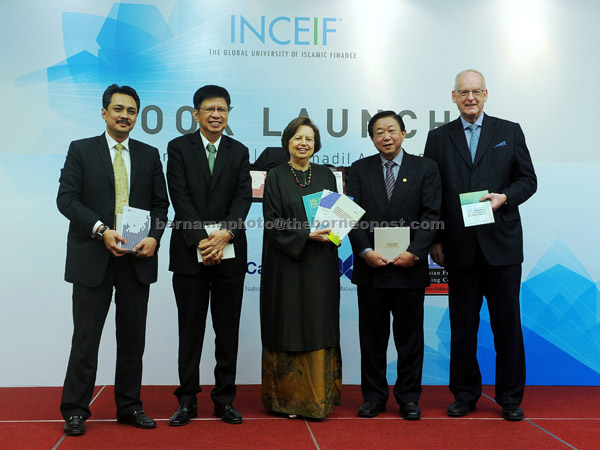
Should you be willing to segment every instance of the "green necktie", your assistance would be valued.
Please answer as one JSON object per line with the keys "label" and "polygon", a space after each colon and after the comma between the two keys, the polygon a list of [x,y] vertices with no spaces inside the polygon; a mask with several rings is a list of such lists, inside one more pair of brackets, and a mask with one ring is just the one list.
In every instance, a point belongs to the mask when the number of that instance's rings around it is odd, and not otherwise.
{"label": "green necktie", "polygon": [[207,149],[209,153],[208,161],[209,167],[211,174],[211,176],[213,172],[216,152],[216,147],[211,143],[207,144]]}
{"label": "green necktie", "polygon": [[117,152],[113,162],[113,167],[115,183],[115,213],[119,214],[123,212],[123,207],[128,205],[128,181],[127,170],[122,155],[122,151],[125,147],[121,144],[117,144],[115,147]]}

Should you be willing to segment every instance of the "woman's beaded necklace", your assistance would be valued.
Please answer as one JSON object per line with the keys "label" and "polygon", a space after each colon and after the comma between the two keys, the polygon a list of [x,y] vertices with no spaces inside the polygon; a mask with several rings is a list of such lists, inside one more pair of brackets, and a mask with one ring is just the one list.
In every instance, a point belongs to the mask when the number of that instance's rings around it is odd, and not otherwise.
{"label": "woman's beaded necklace", "polygon": [[301,188],[305,188],[310,185],[312,176],[311,164],[309,162],[308,171],[308,176],[306,184],[302,184],[299,180],[296,172],[289,161],[288,163],[291,171],[294,177],[296,182]]}

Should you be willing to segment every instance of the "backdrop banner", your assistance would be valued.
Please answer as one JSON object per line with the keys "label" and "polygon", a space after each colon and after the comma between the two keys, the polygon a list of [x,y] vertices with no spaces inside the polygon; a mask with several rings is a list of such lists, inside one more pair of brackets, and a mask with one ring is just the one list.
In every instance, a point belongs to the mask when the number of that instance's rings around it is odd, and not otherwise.
{"label": "backdrop banner", "polygon": [[[3,218],[0,224],[3,241],[0,263],[0,386],[55,386],[63,383],[72,334],[71,285],[63,281],[68,221],[56,209],[58,180],[70,141],[100,134],[106,129],[101,116],[101,93],[112,83],[132,85],[141,96],[141,113],[132,137],[158,147],[166,166],[168,141],[197,127],[192,117],[192,95],[203,84],[218,84],[230,90],[233,108],[226,133],[248,146],[252,163],[266,147],[279,147],[283,127],[297,115],[309,115],[320,128],[323,147],[313,162],[344,167],[377,151],[367,135],[367,122],[378,110],[393,109],[403,116],[408,132],[404,147],[408,153],[422,155],[428,131],[459,116],[451,97],[455,74],[470,67],[485,74],[489,96],[486,113],[521,123],[539,179],[538,192],[521,207],[525,246],[521,303],[527,360],[527,384],[556,385],[600,385],[600,265],[593,259],[598,252],[600,148],[594,135],[600,62],[595,56],[600,43],[596,20],[600,15],[600,3],[591,1],[497,0],[485,2],[429,0],[318,1],[234,0],[219,2],[183,0],[143,0],[120,4],[109,0],[43,2],[24,0],[0,5],[3,69],[0,75],[2,91],[0,166]],[[159,255],[159,281],[151,286],[143,384],[177,384],[177,318],[167,254],[170,231],[166,231]],[[262,205],[254,202],[248,218],[249,257],[243,304],[237,381],[241,384],[260,384],[261,345],[259,315],[262,233]],[[353,261],[350,244],[345,240],[339,250],[341,286],[341,343],[345,384],[360,384],[360,360],[356,287],[350,283]],[[424,385],[448,383],[450,333],[446,295],[426,297]],[[114,313],[110,313],[103,333],[97,384],[113,384],[115,356]],[[484,304],[479,334],[479,357],[484,383],[494,384],[495,354],[487,310]],[[214,334],[209,323],[201,367],[201,384],[213,384]],[[396,350],[389,346],[388,382],[395,382]],[[445,282],[442,270],[437,270],[439,284]]]}

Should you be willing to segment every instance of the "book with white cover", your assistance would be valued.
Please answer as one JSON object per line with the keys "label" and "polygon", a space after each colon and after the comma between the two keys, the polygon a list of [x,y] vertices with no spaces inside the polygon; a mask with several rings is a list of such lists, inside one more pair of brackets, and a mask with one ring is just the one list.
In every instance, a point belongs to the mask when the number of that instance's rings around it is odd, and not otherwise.
{"label": "book with white cover", "polygon": [[[228,259],[235,258],[235,253],[233,243],[230,242],[226,244],[223,250],[223,254],[222,259]],[[217,231],[221,229],[221,226],[218,224],[214,224],[210,225],[206,225],[204,228],[208,235],[214,231]],[[202,263],[203,259],[199,249],[200,248],[196,247],[197,251],[197,256],[198,262]]]}
{"label": "book with white cover", "polygon": [[346,195],[334,192],[328,190],[324,190],[316,213],[314,219],[311,231],[322,229],[331,228],[331,232],[327,236],[332,242],[339,246],[344,239],[365,213],[365,210],[362,208]]}
{"label": "book with white cover", "polygon": [[150,211],[149,211],[128,206],[124,206],[122,214],[117,214],[117,231],[126,239],[126,244],[119,243],[120,247],[131,252],[142,240],[148,236],[150,229]]}
{"label": "book with white cover", "polygon": [[489,193],[486,189],[482,191],[479,191],[459,194],[460,203],[465,227],[477,226],[491,223],[495,222],[490,200],[480,201],[480,198]]}
{"label": "book with white cover", "polygon": [[407,250],[410,243],[410,227],[374,227],[374,249],[390,262],[401,253]]}

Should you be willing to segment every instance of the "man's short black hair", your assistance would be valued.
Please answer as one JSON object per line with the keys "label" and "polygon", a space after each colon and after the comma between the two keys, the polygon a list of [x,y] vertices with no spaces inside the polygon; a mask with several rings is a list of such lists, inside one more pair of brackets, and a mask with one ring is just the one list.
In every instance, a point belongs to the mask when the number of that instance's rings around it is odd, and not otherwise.
{"label": "man's short black hair", "polygon": [[370,120],[368,124],[368,133],[371,139],[374,135],[373,130],[375,124],[379,119],[387,117],[393,117],[398,123],[402,132],[406,131],[405,129],[405,125],[403,121],[402,117],[395,112],[390,110],[382,111],[374,115]]}
{"label": "man's short black hair", "polygon": [[205,85],[196,91],[193,97],[193,101],[194,109],[199,109],[203,101],[207,99],[219,98],[223,98],[226,102],[229,109],[231,103],[230,96],[228,92],[225,88],[219,86],[213,85]]}
{"label": "man's short black hair", "polygon": [[112,84],[104,91],[102,99],[102,104],[104,109],[107,111],[114,94],[120,94],[127,95],[131,97],[135,100],[139,114],[140,108],[140,99],[136,91],[132,87],[128,86],[119,86],[116,84]]}

